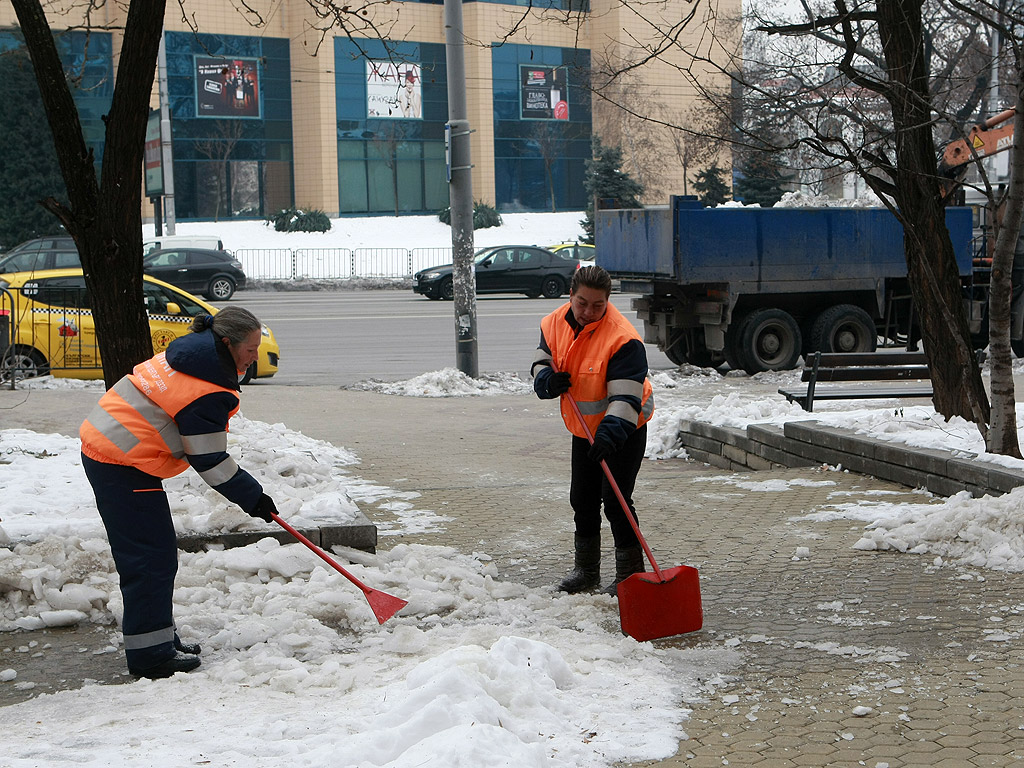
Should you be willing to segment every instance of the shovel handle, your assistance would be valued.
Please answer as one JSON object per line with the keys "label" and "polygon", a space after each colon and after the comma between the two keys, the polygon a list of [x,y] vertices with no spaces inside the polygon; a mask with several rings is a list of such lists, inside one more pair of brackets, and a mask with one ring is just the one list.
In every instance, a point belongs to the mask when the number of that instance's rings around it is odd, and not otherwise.
{"label": "shovel handle", "polygon": [[366,594],[369,594],[370,588],[365,585],[324,552],[321,548],[316,545],[301,533],[275,513],[271,513],[273,520],[282,527],[300,542],[310,549],[329,565],[341,574]]}
{"label": "shovel handle", "polygon": [[[626,518],[637,537],[659,581],[664,582],[665,580],[645,539],[642,534],[630,508],[623,496],[606,461],[602,459],[600,463],[606,477],[623,510]],[[564,395],[568,400],[591,445],[595,442],[593,435],[572,395],[567,390]],[[552,369],[558,371],[552,360]]]}

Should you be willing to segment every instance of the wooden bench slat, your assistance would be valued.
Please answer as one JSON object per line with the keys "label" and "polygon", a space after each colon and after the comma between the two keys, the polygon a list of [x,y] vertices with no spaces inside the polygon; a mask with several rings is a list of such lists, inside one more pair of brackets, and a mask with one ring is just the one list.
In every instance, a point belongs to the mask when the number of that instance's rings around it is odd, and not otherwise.
{"label": "wooden bench slat", "polygon": [[[932,386],[915,386],[913,387],[872,387],[868,388],[848,387],[816,387],[813,396],[814,400],[890,399],[932,397],[933,392]],[[791,402],[797,402],[806,409],[807,391],[803,388],[783,389],[777,390]]]}
{"label": "wooden bench slat", "polygon": [[[816,373],[817,382],[840,381],[856,381],[860,380],[869,381],[898,380],[931,379],[929,369],[925,366],[892,367],[870,366],[846,368],[824,367],[819,366]],[[813,369],[804,368],[801,381],[810,381],[814,373]]]}
{"label": "wooden bench slat", "polygon": [[[852,366],[907,365],[927,365],[926,355],[922,352],[876,352],[872,353],[820,353],[819,367]],[[807,367],[810,367],[810,357],[807,362]]]}

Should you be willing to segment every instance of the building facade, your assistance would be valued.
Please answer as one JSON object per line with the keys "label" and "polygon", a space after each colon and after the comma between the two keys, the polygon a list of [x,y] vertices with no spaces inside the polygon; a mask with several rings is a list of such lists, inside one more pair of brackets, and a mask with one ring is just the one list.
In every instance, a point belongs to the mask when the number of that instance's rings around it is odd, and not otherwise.
{"label": "building facade", "polygon": [[[436,0],[369,3],[364,28],[344,33],[322,11],[326,4],[301,2],[267,3],[258,16],[242,14],[231,0],[205,0],[195,3],[191,27],[183,22],[178,4],[168,5],[165,22],[166,84],[171,124],[176,217],[181,221],[263,216],[290,206],[322,210],[330,215],[410,214],[435,212],[448,206],[445,129],[448,118],[448,82],[443,4]],[[665,194],[682,190],[682,164],[675,161],[668,136],[662,136],[664,154],[649,148],[630,153],[629,114],[594,92],[596,67],[606,72],[633,58],[637,42],[660,34],[650,18],[642,19],[621,0],[552,0],[542,8],[524,1],[464,1],[465,70],[475,198],[504,212],[581,210],[588,205],[582,183],[593,136],[614,136],[622,145],[628,171],[656,169],[661,181],[648,202],[663,202]],[[60,35],[69,69],[86,61],[102,87],[75,91],[79,106],[88,116],[89,143],[101,154],[103,97],[109,100],[120,43],[116,4],[106,4],[92,23],[112,31]],[[683,115],[696,97],[679,76],[679,67],[688,66],[685,39],[697,49],[707,37],[707,21],[687,26],[681,49],[637,69],[630,76],[631,103],[649,104],[665,121]],[[20,38],[11,6],[0,6],[0,50],[17,48]],[[647,6],[663,20],[690,15],[693,3],[683,0],[663,0]],[[732,5],[714,4],[715,13],[738,12],[740,0],[727,0]],[[159,86],[155,82],[151,108],[159,108]]]}

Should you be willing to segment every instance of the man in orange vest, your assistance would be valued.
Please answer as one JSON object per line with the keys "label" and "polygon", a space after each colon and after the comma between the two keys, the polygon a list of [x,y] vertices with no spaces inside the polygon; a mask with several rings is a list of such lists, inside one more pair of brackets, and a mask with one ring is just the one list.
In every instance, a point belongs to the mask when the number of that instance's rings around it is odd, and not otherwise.
{"label": "man in orange vest", "polygon": [[252,516],[271,522],[277,507],[255,479],[235,463],[226,450],[228,421],[239,409],[239,375],[257,360],[262,331],[261,322],[245,309],[233,306],[212,315],[196,316],[188,335],[175,339],[165,351],[142,363],[105,393],[80,428],[83,468],[91,484],[120,579],[123,602],[122,628],[128,670],[138,677],[161,678],[198,668],[200,646],[182,643],[175,630],[172,614],[174,580],[177,568],[176,537],[162,479],[176,476],[191,466],[212,487]]}
{"label": "man in orange vest", "polygon": [[[643,550],[600,465],[604,459],[636,520],[631,496],[646,447],[647,423],[653,414],[654,402],[644,344],[632,324],[610,303],[611,279],[607,271],[594,265],[578,268],[570,285],[570,301],[542,319],[540,344],[531,370],[537,395],[544,400],[561,396],[561,415],[572,437],[570,503],[575,514],[574,567],[556,589],[571,593],[594,590],[600,585],[601,529],[601,506],[610,524],[615,546],[615,579],[603,591],[615,596],[618,583],[632,574],[644,571]],[[567,397],[573,396],[595,439],[592,446]]]}

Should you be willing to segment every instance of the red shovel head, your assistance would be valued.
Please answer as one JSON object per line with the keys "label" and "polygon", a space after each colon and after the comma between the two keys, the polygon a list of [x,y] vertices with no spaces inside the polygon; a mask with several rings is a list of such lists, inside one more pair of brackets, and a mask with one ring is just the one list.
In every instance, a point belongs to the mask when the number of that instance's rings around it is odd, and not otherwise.
{"label": "red shovel head", "polygon": [[408,604],[407,601],[384,592],[367,587],[363,590],[367,600],[379,623],[383,624],[390,618]]}
{"label": "red shovel head", "polygon": [[686,566],[679,566],[661,571],[664,580],[660,581],[655,573],[635,573],[617,585],[621,630],[638,641],[668,637],[701,629],[703,620],[697,568]]}

